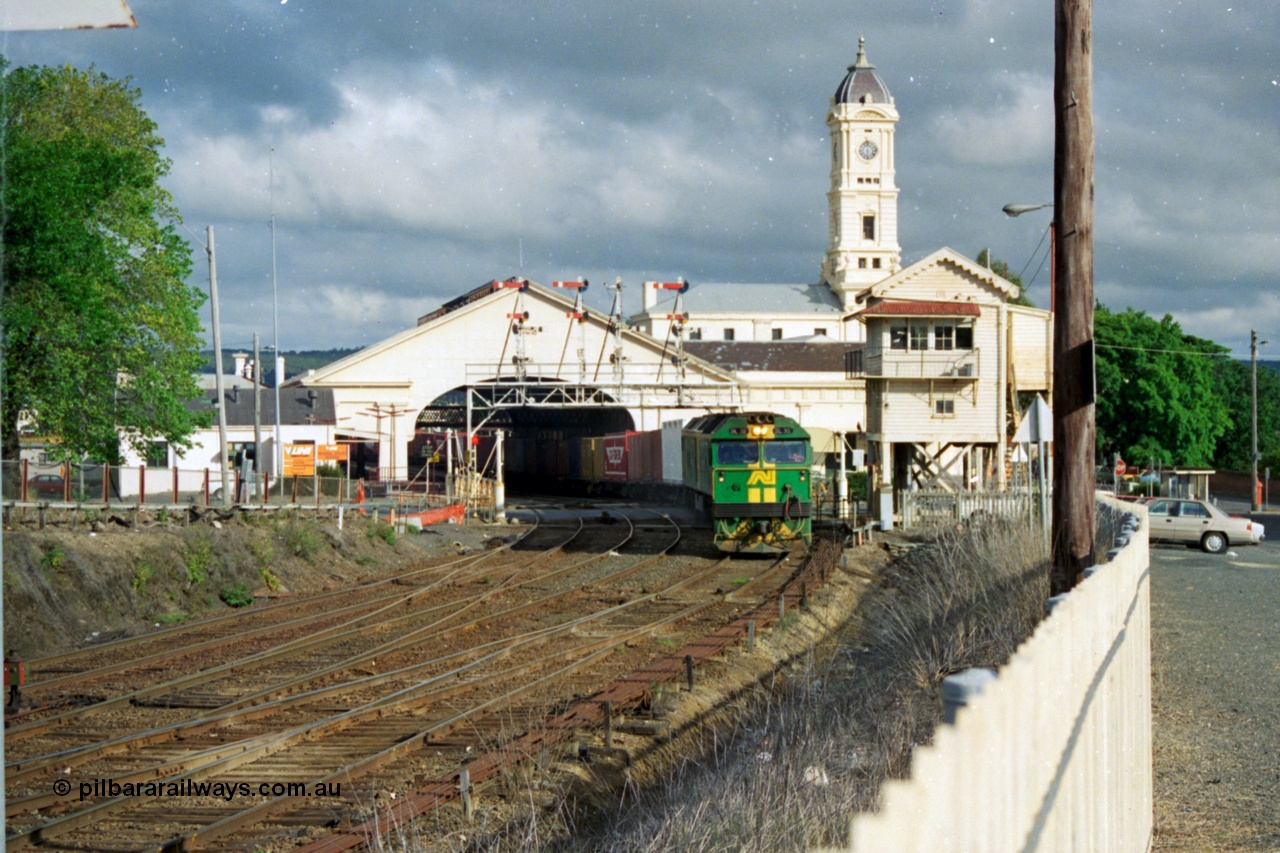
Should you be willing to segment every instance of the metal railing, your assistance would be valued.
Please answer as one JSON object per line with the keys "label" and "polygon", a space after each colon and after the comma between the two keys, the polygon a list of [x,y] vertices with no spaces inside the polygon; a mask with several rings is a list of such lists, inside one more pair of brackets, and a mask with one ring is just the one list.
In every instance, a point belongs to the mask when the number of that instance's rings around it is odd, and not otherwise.
{"label": "metal railing", "polygon": [[980,375],[980,349],[947,351],[927,350],[881,350],[874,352],[865,352],[861,359],[862,377],[869,378],[910,379],[978,379]]}
{"label": "metal railing", "polygon": [[1145,509],[1100,498],[1104,511],[1119,520],[1120,535],[1107,563],[1087,570],[1085,579],[1060,600],[1006,666],[960,709],[954,724],[940,726],[931,745],[915,750],[909,780],[887,782],[881,790],[881,811],[853,818],[850,851],[888,851],[974,850],[1031,851],[1091,850],[1142,853],[1153,844],[1149,557]]}

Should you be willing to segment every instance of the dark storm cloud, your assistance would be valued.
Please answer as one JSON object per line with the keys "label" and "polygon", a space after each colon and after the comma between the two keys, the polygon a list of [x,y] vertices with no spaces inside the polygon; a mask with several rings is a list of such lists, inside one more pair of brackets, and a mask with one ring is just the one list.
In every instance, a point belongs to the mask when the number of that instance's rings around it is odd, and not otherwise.
{"label": "dark storm cloud", "polygon": [[[946,245],[972,257],[985,247],[1032,277],[1048,211],[1008,220],[999,210],[1006,202],[1045,202],[1052,198],[1052,5],[949,0],[883,3],[491,2],[460,3],[131,0],[140,28],[130,32],[11,34],[3,49],[14,62],[91,64],[114,76],[132,75],[167,141],[174,167],[170,185],[192,229],[217,225],[225,337],[237,341],[269,329],[271,196],[277,219],[282,341],[286,347],[362,344],[404,328],[442,300],[494,277],[520,272],[538,281],[583,274],[597,282],[623,276],[633,306],[640,280],[683,275],[695,281],[814,281],[825,245],[829,152],[824,121],[827,105],[862,36],[901,113],[897,141],[901,244],[907,263]],[[1271,0],[1217,4],[1141,1],[1095,7],[1096,290],[1104,303],[1174,313],[1188,330],[1241,349],[1251,329],[1280,326],[1273,272],[1280,261],[1277,52],[1280,10]],[[1044,305],[1049,272],[1042,269],[1031,291]]]}

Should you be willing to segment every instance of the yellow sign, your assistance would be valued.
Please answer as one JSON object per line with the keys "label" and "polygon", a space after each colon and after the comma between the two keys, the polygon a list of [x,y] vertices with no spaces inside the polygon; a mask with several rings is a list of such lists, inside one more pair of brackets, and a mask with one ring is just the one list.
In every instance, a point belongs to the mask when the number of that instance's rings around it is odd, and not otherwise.
{"label": "yellow sign", "polygon": [[751,473],[748,480],[748,485],[760,484],[767,485],[776,485],[777,477],[777,470],[756,470]]}
{"label": "yellow sign", "polygon": [[315,452],[316,446],[312,444],[286,444],[284,448],[284,467],[283,476],[287,477],[300,476],[313,476],[315,472]]}

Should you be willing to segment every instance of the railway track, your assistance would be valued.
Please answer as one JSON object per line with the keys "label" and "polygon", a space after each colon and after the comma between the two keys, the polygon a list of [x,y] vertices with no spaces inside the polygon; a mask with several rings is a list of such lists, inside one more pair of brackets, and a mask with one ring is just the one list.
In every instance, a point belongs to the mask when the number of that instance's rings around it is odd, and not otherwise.
{"label": "railway track", "polygon": [[[680,542],[678,525],[658,518],[648,529],[629,520],[588,545],[581,518],[571,534],[530,556],[490,561],[483,584],[474,564],[453,567],[447,583],[437,574],[374,618],[361,610],[321,640],[295,640],[271,654],[240,659],[226,671],[182,676],[15,728],[26,750],[6,767],[8,843],[13,849],[51,844],[68,849],[137,849],[174,845],[257,846],[258,840],[360,814],[365,806],[352,783],[374,772],[391,779],[422,779],[444,770],[439,761],[460,739],[477,752],[498,749],[546,719],[565,695],[588,695],[645,659],[641,643],[666,631],[682,638],[709,635],[773,594],[769,585],[784,565],[754,563],[750,575],[726,558],[667,558]],[[262,784],[308,786],[311,797],[273,796]],[[238,793],[230,799],[196,795],[214,780]],[[314,785],[347,781],[346,793],[316,796]],[[565,551],[576,540],[583,553]],[[114,789],[87,780],[110,780]]]}

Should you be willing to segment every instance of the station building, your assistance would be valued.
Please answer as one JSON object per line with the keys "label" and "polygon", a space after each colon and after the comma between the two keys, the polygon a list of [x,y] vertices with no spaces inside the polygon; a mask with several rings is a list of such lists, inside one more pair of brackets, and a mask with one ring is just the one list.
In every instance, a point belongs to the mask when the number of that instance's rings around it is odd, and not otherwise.
{"label": "station building", "polygon": [[627,429],[648,430],[713,411],[768,410],[794,417],[835,449],[831,435],[842,434],[872,471],[881,495],[920,488],[977,489],[1003,484],[1009,434],[1017,419],[1019,394],[1050,390],[1051,314],[1012,304],[1019,289],[992,271],[945,247],[903,267],[899,245],[895,137],[899,115],[888,87],[871,64],[860,39],[857,56],[831,98],[826,118],[831,144],[828,244],[813,283],[643,283],[640,312],[625,314],[618,284],[610,313],[585,309],[579,282],[536,283],[517,278],[486,282],[419,318],[415,326],[293,382],[332,391],[339,437],[376,441],[386,476],[409,476],[409,444],[416,430],[445,427],[471,432],[498,427],[520,435],[592,436]]}

